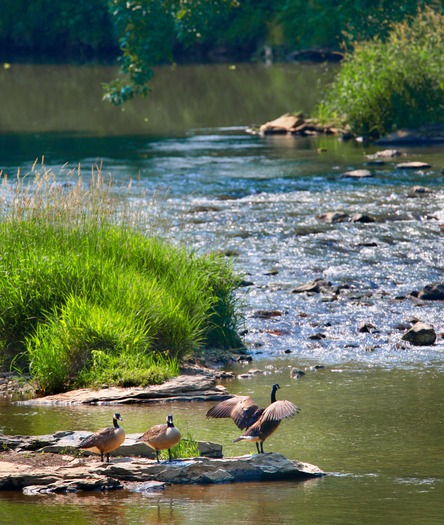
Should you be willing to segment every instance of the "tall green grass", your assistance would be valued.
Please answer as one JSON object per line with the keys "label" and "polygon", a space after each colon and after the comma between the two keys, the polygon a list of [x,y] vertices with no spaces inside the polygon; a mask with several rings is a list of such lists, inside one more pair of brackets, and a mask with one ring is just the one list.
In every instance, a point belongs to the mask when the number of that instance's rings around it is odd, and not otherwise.
{"label": "tall green grass", "polygon": [[35,165],[26,184],[20,177],[13,181],[3,180],[0,231],[0,355],[3,366],[16,366],[29,372],[38,382],[42,392],[49,393],[87,385],[129,385],[158,383],[178,373],[180,360],[191,353],[210,347],[228,348],[241,345],[236,330],[236,302],[233,295],[236,279],[231,267],[221,258],[214,255],[200,255],[142,232],[146,226],[144,216],[137,216],[137,210],[128,206],[115,186],[104,180],[100,171],[93,173],[89,181],[84,183],[80,172],[69,175],[74,179],[68,184],[60,184],[52,171]]}
{"label": "tall green grass", "polygon": [[328,90],[324,99],[316,110],[316,116],[323,122],[334,123],[341,126],[348,125],[353,133],[368,136],[379,136],[403,128],[416,128],[420,126],[444,122],[444,16],[430,8],[419,11],[416,17],[393,25],[387,39],[375,38],[366,42],[355,44],[353,53],[347,56],[333,84]]}

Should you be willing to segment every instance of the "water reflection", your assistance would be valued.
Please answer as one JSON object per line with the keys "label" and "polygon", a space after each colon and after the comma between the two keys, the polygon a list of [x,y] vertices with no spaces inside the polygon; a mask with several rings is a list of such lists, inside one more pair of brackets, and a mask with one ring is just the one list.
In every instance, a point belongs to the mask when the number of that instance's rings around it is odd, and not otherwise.
{"label": "water reflection", "polygon": [[1,134],[34,133],[78,133],[108,137],[113,136],[149,135],[160,136],[182,135],[193,128],[213,128],[216,122],[219,127],[260,123],[292,110],[311,111],[318,98],[323,85],[332,78],[336,67],[295,65],[285,64],[267,68],[260,64],[240,64],[233,70],[226,65],[166,67],[156,69],[149,97],[128,103],[123,109],[102,102],[102,83],[110,81],[118,71],[113,67],[32,65],[13,64],[10,69],[0,69],[0,89],[4,100],[9,102],[0,107],[0,130]]}

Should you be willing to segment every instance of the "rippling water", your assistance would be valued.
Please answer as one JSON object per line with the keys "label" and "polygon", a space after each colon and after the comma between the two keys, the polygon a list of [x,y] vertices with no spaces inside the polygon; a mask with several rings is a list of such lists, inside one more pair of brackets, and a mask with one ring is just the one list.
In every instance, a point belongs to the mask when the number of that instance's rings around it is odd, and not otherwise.
{"label": "rippling water", "polygon": [[[0,71],[0,85],[11,103],[1,106],[0,167],[12,178],[19,167],[26,174],[36,158],[45,155],[45,165],[58,171],[67,161],[69,168],[80,164],[85,175],[96,163],[120,181],[134,180],[131,205],[145,207],[148,219],[161,217],[166,236],[202,252],[218,250],[231,254],[233,265],[251,285],[237,290],[244,319],[241,328],[254,359],[253,365],[232,365],[237,376],[255,367],[266,373],[227,382],[230,392],[253,395],[262,405],[267,404],[271,382],[279,381],[281,398],[291,399],[302,408],[296,419],[284,422],[264,447],[318,465],[330,475],[312,482],[173,487],[155,495],[120,493],[39,497],[0,493],[0,523],[17,525],[107,523],[209,524],[221,521],[250,525],[306,524],[437,525],[442,522],[444,469],[442,449],[444,345],[443,302],[419,302],[407,295],[427,284],[443,281],[444,190],[443,186],[444,148],[410,149],[380,165],[369,165],[366,156],[379,148],[325,138],[258,137],[246,134],[245,126],[273,118],[291,109],[310,110],[326,72],[308,68],[288,67],[266,70],[260,66],[239,67],[236,72],[220,67],[161,70],[152,99],[129,106],[124,111],[101,107],[99,84],[110,72],[95,68],[77,70],[27,67]],[[166,410],[174,412],[176,424],[197,439],[221,442],[227,455],[251,452],[246,445],[231,443],[238,432],[229,420],[206,421],[207,403],[121,407],[127,432],[140,432],[164,419]],[[0,433],[39,435],[63,429],[96,429],[109,424],[110,407],[26,407],[0,403]],[[432,324],[439,335],[435,346],[414,348],[400,339],[413,318]],[[377,222],[326,224],[316,217],[328,211],[372,214]],[[294,294],[293,288],[320,277],[342,293]],[[413,171],[395,168],[399,160],[421,160],[431,162],[431,168]],[[375,176],[357,181],[342,177],[344,171],[366,167]],[[427,186],[432,192],[408,197],[414,186]],[[299,381],[289,378],[293,366],[307,372]],[[373,333],[357,332],[361,321],[375,325]],[[313,363],[326,366],[315,373],[308,369]],[[30,84],[36,87],[28,98]]]}
{"label": "rippling water", "polygon": [[[377,148],[339,143],[336,138],[305,139],[285,137],[265,138],[247,135],[244,128],[196,130],[186,137],[142,143],[132,152],[138,158],[117,168],[117,172],[138,174],[140,188],[162,196],[161,206],[171,225],[169,235],[200,251],[221,250],[232,254],[235,267],[253,284],[238,292],[244,303],[246,339],[256,356],[287,353],[328,363],[356,360],[386,366],[414,361],[442,363],[443,340],[440,336],[433,347],[413,347],[400,341],[410,320],[418,319],[433,325],[438,333],[443,333],[442,302],[420,302],[406,296],[428,284],[442,281],[444,267],[443,232],[439,226],[444,223],[443,149],[401,150],[403,154],[375,167],[365,157]],[[291,293],[296,286],[320,278],[330,281],[333,287],[348,287],[337,297],[333,293],[308,295]],[[317,217],[328,211],[342,211],[348,214],[362,213],[372,215],[377,222],[326,224]],[[433,168],[421,170],[397,169],[400,160],[428,160]],[[364,167],[370,169],[374,177],[358,180],[343,177],[343,172]],[[360,322],[372,323],[376,329],[370,334],[357,333]],[[265,320],[256,316],[258,310],[277,311],[277,315]],[[410,197],[415,186],[428,187],[430,192]]]}

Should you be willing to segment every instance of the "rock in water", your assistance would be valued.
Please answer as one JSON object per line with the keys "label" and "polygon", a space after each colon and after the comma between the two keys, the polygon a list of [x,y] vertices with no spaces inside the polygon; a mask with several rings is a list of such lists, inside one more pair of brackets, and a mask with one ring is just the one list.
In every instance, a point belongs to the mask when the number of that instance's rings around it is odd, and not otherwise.
{"label": "rock in water", "polygon": [[405,333],[402,338],[403,340],[407,341],[416,346],[426,346],[434,344],[436,340],[436,334],[435,330],[431,326],[421,322],[417,322],[414,326]]}

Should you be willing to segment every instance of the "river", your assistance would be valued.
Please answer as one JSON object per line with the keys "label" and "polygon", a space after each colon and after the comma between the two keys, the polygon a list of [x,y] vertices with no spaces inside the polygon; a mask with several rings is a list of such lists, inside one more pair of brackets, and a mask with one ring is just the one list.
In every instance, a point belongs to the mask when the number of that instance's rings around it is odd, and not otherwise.
{"label": "river", "polygon": [[[19,168],[25,174],[38,157],[63,177],[67,169],[79,165],[86,175],[97,164],[119,181],[134,180],[128,203],[146,209],[147,217],[160,216],[165,235],[198,251],[221,250],[231,254],[235,267],[251,285],[238,290],[243,335],[254,362],[230,367],[238,376],[254,368],[264,372],[225,383],[232,393],[252,394],[260,403],[267,404],[271,383],[280,382],[279,396],[296,402],[302,413],[287,422],[265,443],[265,450],[279,451],[292,458],[314,463],[329,474],[322,479],[301,483],[273,483],[212,486],[170,487],[160,494],[117,493],[36,497],[0,492],[0,524],[102,524],[117,521],[124,524],[204,524],[224,519],[235,524],[428,524],[442,523],[444,487],[443,431],[444,351],[442,302],[420,302],[408,295],[430,283],[443,281],[444,257],[441,226],[444,222],[443,147],[400,149],[401,155],[374,166],[366,156],[377,151],[375,146],[341,142],[334,138],[261,137],[245,133],[245,127],[270,120],[287,111],[311,111],[335,69],[304,65],[230,65],[168,67],[157,69],[150,96],[119,109],[102,104],[100,83],[110,80],[115,70],[107,67],[13,65],[0,71],[0,168],[12,181]],[[184,405],[130,406],[121,408],[127,432],[142,432],[153,424],[164,421],[166,411],[173,411],[177,426],[195,438],[223,443],[225,455],[251,452],[249,445],[231,442],[238,434],[231,421],[206,421],[207,403]],[[23,407],[4,402],[0,407],[0,432],[7,434],[42,434],[64,429],[96,429],[111,423],[109,407]],[[439,335],[434,346],[412,347],[400,338],[414,318],[431,324]],[[322,213],[339,210],[351,215],[364,212],[377,220],[372,223],[347,222],[328,224],[317,218]],[[293,288],[319,278],[329,281],[332,286],[324,293],[296,294]],[[431,169],[408,170],[395,167],[402,160],[430,161]],[[368,168],[374,177],[358,180],[342,177],[346,170]],[[306,372],[298,381],[289,374],[294,367]],[[409,195],[415,186],[427,187],[431,192]],[[369,332],[358,332],[361,322],[373,325]]]}

